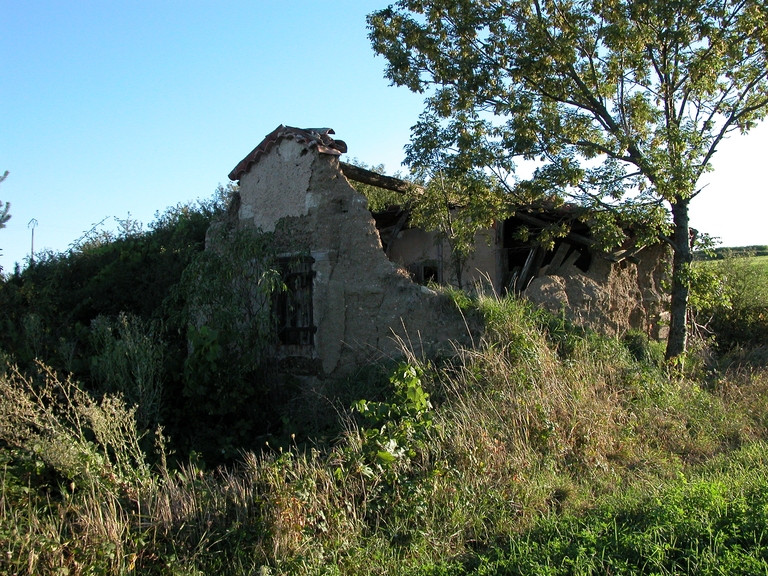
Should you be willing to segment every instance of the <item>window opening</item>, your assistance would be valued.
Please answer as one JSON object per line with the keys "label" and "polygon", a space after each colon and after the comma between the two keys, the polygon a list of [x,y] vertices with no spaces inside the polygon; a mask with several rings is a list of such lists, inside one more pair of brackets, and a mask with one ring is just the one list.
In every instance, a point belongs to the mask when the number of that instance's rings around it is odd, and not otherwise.
{"label": "window opening", "polygon": [[278,294],[275,308],[279,340],[282,345],[313,345],[316,328],[313,322],[312,290],[314,273],[311,268],[315,260],[310,256],[294,256],[277,259],[285,289]]}
{"label": "window opening", "polygon": [[441,275],[441,269],[439,261],[433,260],[426,260],[413,263],[408,266],[407,270],[412,280],[416,283],[426,285],[431,282],[439,284],[442,280]]}

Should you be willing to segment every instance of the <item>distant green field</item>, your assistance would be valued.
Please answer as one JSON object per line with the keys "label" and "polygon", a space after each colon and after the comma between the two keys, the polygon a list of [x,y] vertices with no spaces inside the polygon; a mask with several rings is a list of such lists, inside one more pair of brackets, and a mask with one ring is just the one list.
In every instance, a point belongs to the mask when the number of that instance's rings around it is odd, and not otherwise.
{"label": "distant green field", "polygon": [[[768,275],[768,254],[763,256],[752,256],[745,258],[750,262],[762,270],[762,272]],[[722,264],[726,261],[722,260],[700,260],[699,263],[706,266],[717,266]]]}
{"label": "distant green field", "polygon": [[735,256],[747,255],[748,256],[768,256],[768,246],[764,245],[750,245],[752,246],[734,247],[723,247],[715,249],[715,253],[721,256],[721,257],[727,254],[731,254]]}
{"label": "distant green field", "polygon": [[721,262],[729,257],[734,257],[738,258],[745,257],[761,269],[768,276],[768,246],[746,246],[744,247],[718,248],[711,252],[706,253],[702,252],[698,252],[694,254],[694,259],[701,262]]}
{"label": "distant green field", "polygon": [[704,251],[696,252],[694,256],[696,260],[713,260],[722,259],[730,256],[741,257],[739,256],[761,257],[768,256],[768,246],[764,245],[750,245],[752,246],[732,247],[720,247],[710,251]]}
{"label": "distant green field", "polygon": [[768,256],[757,256],[751,258],[755,265],[761,267],[765,274],[768,274]]}

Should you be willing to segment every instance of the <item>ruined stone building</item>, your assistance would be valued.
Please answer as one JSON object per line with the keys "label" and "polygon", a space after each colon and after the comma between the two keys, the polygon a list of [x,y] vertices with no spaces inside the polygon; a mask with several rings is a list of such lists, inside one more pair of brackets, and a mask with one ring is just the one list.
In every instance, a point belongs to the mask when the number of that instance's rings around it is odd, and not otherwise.
{"label": "ruined stone building", "polygon": [[[354,180],[400,191],[406,183],[340,162],[340,156],[348,150],[344,142],[333,139],[331,129],[299,129],[280,125],[234,168],[228,177],[239,182],[239,205],[233,206],[236,225],[273,233],[287,291],[274,303],[279,324],[280,354],[319,375],[341,375],[366,362],[399,355],[401,345],[411,347],[416,353],[429,355],[451,350],[452,342],[468,340],[466,321],[449,298],[427,287],[428,281],[449,282],[447,246],[435,240],[435,235],[409,226],[407,213],[396,208],[373,214],[368,209],[366,198],[354,189]],[[479,234],[475,254],[466,267],[467,280],[488,283],[498,294],[514,289],[553,311],[563,310],[572,321],[592,324],[609,333],[620,333],[632,326],[659,337],[663,312],[660,284],[665,271],[663,248],[653,247],[635,251],[630,248],[609,255],[595,249],[586,226],[576,223],[568,236],[559,240],[551,251],[515,239],[516,226],[541,227],[568,214],[555,213],[533,214],[521,211]]]}

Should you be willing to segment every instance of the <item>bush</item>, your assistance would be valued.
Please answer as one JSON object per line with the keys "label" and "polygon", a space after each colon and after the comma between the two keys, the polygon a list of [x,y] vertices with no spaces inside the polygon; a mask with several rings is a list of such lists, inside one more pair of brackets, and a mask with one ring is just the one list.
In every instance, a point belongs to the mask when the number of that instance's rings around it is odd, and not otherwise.
{"label": "bush", "polygon": [[152,429],[161,422],[163,363],[163,346],[156,328],[147,325],[139,318],[121,313],[114,321],[100,315],[91,323],[91,337],[95,353],[91,360],[91,372],[95,386],[102,394],[120,395],[130,407],[134,407],[136,411],[136,419],[140,430]]}
{"label": "bush", "polygon": [[21,368],[31,367],[36,359],[42,359],[56,369],[75,373],[78,379],[87,383],[90,379],[92,349],[89,331],[92,321],[98,316],[115,318],[122,313],[131,314],[146,321],[166,319],[175,313],[167,301],[172,289],[194,256],[204,248],[206,231],[213,218],[222,212],[222,190],[217,199],[169,208],[145,233],[124,222],[121,235],[103,234],[98,238],[86,237],[70,250],[59,254],[38,254],[34,264],[8,277],[0,277],[0,307],[4,312],[0,319],[0,347],[13,356]]}
{"label": "bush", "polygon": [[70,379],[61,380],[48,367],[40,365],[37,377],[23,376],[14,366],[0,380],[0,440],[6,445],[23,451],[36,457],[67,480],[88,485],[102,482],[106,479],[118,483],[137,484],[149,478],[149,468],[139,444],[141,436],[137,429],[134,416],[136,408],[128,408],[119,396],[104,396],[100,403]]}
{"label": "bush", "polygon": [[[0,573],[321,574],[603,573],[683,572],[713,573],[718,559],[729,570],[760,571],[766,559],[764,534],[768,470],[768,369],[726,373],[705,388],[677,373],[670,379],[643,338],[630,338],[626,344],[576,330],[511,298],[502,300],[477,297],[464,303],[486,317],[490,329],[472,345],[435,364],[412,359],[394,370],[383,397],[347,385],[358,394],[352,411],[338,414],[344,430],[332,444],[263,443],[258,453],[242,451],[240,464],[205,471],[196,457],[169,468],[162,450],[154,467],[140,450],[133,410],[108,393],[101,400],[47,370],[32,378],[11,369],[0,375],[0,551]],[[249,413],[240,408],[219,418],[205,410],[221,409],[213,383],[207,393],[212,406],[199,405],[186,431],[198,426],[233,435],[226,426]],[[197,346],[218,368],[222,325],[201,324]],[[107,355],[121,351],[120,329],[112,322]]]}
{"label": "bush", "polygon": [[710,269],[709,275],[716,278],[718,282],[716,288],[722,297],[699,303],[697,315],[700,321],[706,322],[709,329],[714,334],[716,346],[721,353],[737,348],[749,348],[764,345],[768,340],[768,275],[763,267],[759,266],[752,258],[740,257],[728,257],[721,261],[702,263],[697,265]]}

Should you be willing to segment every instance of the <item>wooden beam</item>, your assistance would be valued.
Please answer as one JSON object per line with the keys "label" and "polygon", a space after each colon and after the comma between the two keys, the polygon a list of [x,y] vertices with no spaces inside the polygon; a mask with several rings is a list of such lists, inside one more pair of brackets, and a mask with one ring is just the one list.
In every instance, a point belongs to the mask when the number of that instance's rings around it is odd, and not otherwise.
{"label": "wooden beam", "polygon": [[[343,162],[339,162],[343,175],[350,180],[404,194],[410,191],[422,192],[423,188],[416,184],[394,177],[379,174],[370,170]],[[514,212],[514,217],[523,222],[544,229],[553,224],[521,211]],[[628,250],[603,255],[611,261],[618,262],[626,258],[634,262],[638,261],[636,255],[639,250]],[[574,232],[570,232],[564,237],[576,243],[592,248],[597,244],[595,240]]]}
{"label": "wooden beam", "polygon": [[400,193],[405,193],[415,188],[420,189],[421,187],[409,182],[394,177],[382,175],[372,171],[340,161],[340,165],[343,175],[351,180],[376,187],[385,189]]}
{"label": "wooden beam", "polygon": [[540,269],[537,275],[538,276],[555,274],[561,267],[571,247],[570,243],[562,242],[558,247],[558,248],[555,252],[551,261],[548,265]]}

